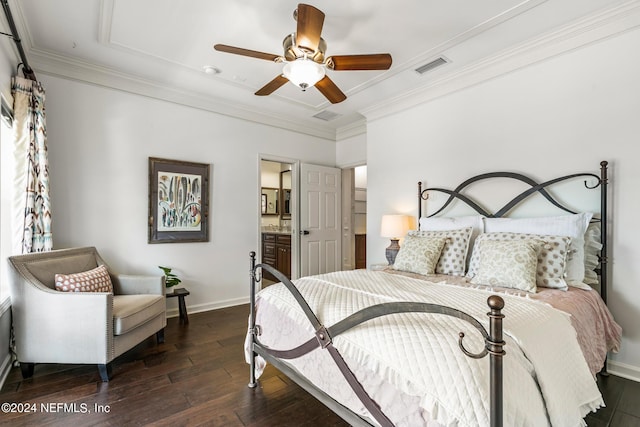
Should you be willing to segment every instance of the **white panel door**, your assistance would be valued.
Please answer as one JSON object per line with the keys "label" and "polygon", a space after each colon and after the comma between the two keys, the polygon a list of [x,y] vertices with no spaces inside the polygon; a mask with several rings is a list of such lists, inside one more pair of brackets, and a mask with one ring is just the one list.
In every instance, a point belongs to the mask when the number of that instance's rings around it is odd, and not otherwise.
{"label": "white panel door", "polygon": [[341,169],[308,164],[301,164],[300,175],[300,245],[301,276],[313,275],[335,271],[340,269],[341,261]]}

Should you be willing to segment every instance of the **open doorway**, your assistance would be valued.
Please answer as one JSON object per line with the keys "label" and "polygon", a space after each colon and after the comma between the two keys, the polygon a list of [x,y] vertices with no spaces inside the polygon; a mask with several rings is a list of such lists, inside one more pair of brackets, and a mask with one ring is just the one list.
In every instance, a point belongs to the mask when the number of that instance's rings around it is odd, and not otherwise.
{"label": "open doorway", "polygon": [[[296,277],[297,271],[297,252],[296,247],[297,241],[295,233],[295,221],[296,217],[294,163],[283,161],[260,159],[260,234],[261,262],[275,268],[290,278]],[[276,279],[265,271],[263,275],[264,280],[263,286],[273,283]]]}
{"label": "open doorway", "polygon": [[354,216],[355,256],[355,269],[366,268],[367,259],[366,255],[367,217],[367,165],[354,167]]}
{"label": "open doorway", "polygon": [[366,225],[367,203],[367,169],[366,165],[343,169],[343,185],[342,189],[343,211],[343,270],[366,268],[366,242],[367,232]]}

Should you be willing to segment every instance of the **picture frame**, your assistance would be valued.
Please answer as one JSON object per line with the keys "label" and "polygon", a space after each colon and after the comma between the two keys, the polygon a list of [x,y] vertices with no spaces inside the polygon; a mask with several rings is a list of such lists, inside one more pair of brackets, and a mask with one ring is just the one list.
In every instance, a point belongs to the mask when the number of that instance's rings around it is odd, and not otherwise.
{"label": "picture frame", "polygon": [[209,199],[209,164],[149,157],[149,194],[148,217],[148,243],[171,243],[204,242],[209,241],[208,225]]}

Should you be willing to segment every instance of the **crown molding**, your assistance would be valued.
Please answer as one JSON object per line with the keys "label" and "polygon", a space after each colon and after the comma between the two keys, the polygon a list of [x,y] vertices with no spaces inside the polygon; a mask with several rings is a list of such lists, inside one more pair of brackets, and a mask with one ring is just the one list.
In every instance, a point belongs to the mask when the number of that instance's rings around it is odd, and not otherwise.
{"label": "crown molding", "polygon": [[429,84],[359,111],[370,122],[402,111],[433,100],[550,58],[563,54],[587,45],[625,32],[640,27],[640,0],[629,0],[612,7],[594,13],[554,31],[549,32],[462,68],[456,72],[435,80]]}
{"label": "crown molding", "polygon": [[117,90],[162,100],[244,120],[258,123],[320,138],[335,142],[336,138],[336,131],[332,127],[323,126],[303,120],[295,120],[280,116],[259,112],[236,103],[230,103],[203,96],[198,93],[169,87],[163,83],[125,73],[109,68],[73,59],[31,47],[28,53],[31,65],[38,73],[110,88]]}
{"label": "crown molding", "polygon": [[[16,23],[23,40],[24,47],[34,70],[44,74],[96,85],[179,104],[239,119],[258,123],[336,142],[336,132],[333,126],[317,123],[312,119],[295,119],[262,112],[247,106],[202,96],[199,92],[195,92],[169,87],[166,84],[91,63],[68,57],[35,47],[23,14],[21,3],[16,2]],[[115,0],[101,0],[99,20],[98,39],[100,43],[116,46],[110,42],[111,36],[111,26]],[[131,49],[120,48],[127,51]]]}

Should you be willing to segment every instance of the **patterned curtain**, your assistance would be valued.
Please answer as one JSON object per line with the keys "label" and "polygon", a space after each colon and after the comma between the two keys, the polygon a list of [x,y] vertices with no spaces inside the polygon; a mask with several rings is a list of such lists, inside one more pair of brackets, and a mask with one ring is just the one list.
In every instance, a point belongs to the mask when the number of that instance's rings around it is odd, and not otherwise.
{"label": "patterned curtain", "polygon": [[16,178],[14,192],[21,213],[18,225],[23,230],[16,230],[21,236],[21,253],[39,252],[52,250],[53,244],[51,229],[51,207],[49,189],[49,180],[47,146],[46,141],[45,92],[40,82],[18,77],[12,77],[12,92],[14,99],[14,119]]}

